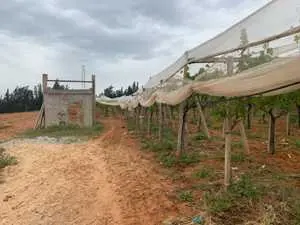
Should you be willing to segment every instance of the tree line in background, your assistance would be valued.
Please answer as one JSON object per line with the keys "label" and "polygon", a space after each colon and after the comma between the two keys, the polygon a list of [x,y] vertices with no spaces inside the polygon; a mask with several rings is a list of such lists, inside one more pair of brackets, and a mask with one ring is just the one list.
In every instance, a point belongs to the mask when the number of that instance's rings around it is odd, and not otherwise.
{"label": "tree line in background", "polygon": [[29,86],[20,87],[16,87],[11,93],[8,88],[4,96],[0,96],[0,113],[9,113],[16,112],[33,111],[38,110],[40,109],[43,102],[43,94],[41,84],[34,86],[33,90],[29,89]]}
{"label": "tree line in background", "polygon": [[[11,93],[9,89],[8,88],[4,96],[0,96],[0,113],[24,112],[29,111],[33,111],[40,110],[41,106],[43,103],[43,93],[42,89],[41,84],[35,85],[32,91],[29,87],[30,86],[16,87]],[[56,80],[52,87],[53,89],[62,90],[67,89],[70,87],[62,85]]]}
{"label": "tree line in background", "polygon": [[120,88],[115,90],[113,86],[111,85],[107,88],[105,88],[103,94],[107,97],[111,98],[115,98],[125,96],[129,96],[136,92],[139,88],[139,83],[137,82],[133,82],[133,84],[128,86],[126,89],[123,89],[123,87]]}
{"label": "tree line in background", "polygon": [[[32,91],[28,86],[21,87],[17,87],[11,92],[8,88],[4,96],[0,96],[0,113],[24,112],[29,111],[33,111],[40,110],[41,106],[43,103],[43,94],[41,84],[35,85]],[[133,84],[128,86],[126,89],[121,88],[115,90],[112,85],[105,89],[104,90],[103,94],[108,97],[113,98],[124,96],[128,96],[131,95],[137,91],[139,87],[139,82],[133,82]],[[52,88],[60,90],[66,89],[70,87],[62,85],[56,80]]]}

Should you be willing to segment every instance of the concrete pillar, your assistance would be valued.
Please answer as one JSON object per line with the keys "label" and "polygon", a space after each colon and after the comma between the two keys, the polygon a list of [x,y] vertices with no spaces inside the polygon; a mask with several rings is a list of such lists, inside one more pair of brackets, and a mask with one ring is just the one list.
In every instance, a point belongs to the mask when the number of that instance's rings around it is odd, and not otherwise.
{"label": "concrete pillar", "polygon": [[92,102],[93,100],[92,105],[93,105],[92,107],[93,113],[92,111],[93,115],[93,125],[95,125],[96,121],[96,101],[95,86],[95,75],[92,75],[92,90],[93,92],[92,99],[93,97]]}
{"label": "concrete pillar", "polygon": [[47,89],[48,74],[43,74],[42,77],[42,81],[43,93],[45,93]]}

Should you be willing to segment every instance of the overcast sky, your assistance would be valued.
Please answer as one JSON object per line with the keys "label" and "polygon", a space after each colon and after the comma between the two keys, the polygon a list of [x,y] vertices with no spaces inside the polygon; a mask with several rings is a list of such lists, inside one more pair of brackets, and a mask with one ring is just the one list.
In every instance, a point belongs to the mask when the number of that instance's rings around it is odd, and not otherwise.
{"label": "overcast sky", "polygon": [[50,78],[81,79],[81,65],[85,65],[88,79],[92,73],[96,74],[97,92],[111,84],[117,87],[126,86],[135,80],[143,84],[148,80],[149,76],[161,71],[165,67],[169,65],[187,50],[214,36],[268,2],[268,0],[132,0],[23,0],[1,0],[0,15],[0,77],[0,95],[8,88],[12,89],[19,85],[34,85],[41,82],[41,73],[48,73]]}

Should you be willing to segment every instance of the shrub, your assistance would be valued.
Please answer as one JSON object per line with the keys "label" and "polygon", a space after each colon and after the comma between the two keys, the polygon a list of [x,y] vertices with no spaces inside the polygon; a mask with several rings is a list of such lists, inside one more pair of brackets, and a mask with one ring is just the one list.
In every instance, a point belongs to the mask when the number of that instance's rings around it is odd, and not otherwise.
{"label": "shrub", "polygon": [[178,198],[182,201],[187,202],[193,202],[193,196],[191,191],[183,191],[179,192]]}
{"label": "shrub", "polygon": [[200,161],[200,157],[199,154],[193,153],[187,153],[183,154],[178,158],[171,152],[164,152],[159,155],[159,160],[161,163],[162,164],[167,167],[172,167],[178,165],[184,166],[189,165],[196,163]]}
{"label": "shrub", "polygon": [[244,205],[248,205],[248,199],[255,200],[253,199],[258,199],[261,193],[259,189],[255,186],[248,175],[242,175],[240,179],[235,183],[234,183],[229,187],[227,192],[217,192],[214,190],[210,190],[204,194],[204,202],[206,206],[208,211],[212,213],[218,213],[226,211],[234,207],[238,204],[240,208]]}
{"label": "shrub", "polygon": [[175,156],[172,154],[167,153],[163,153],[159,155],[159,160],[162,165],[166,167],[174,167],[172,166],[176,165],[177,160]]}
{"label": "shrub", "polygon": [[229,189],[229,192],[236,197],[244,197],[252,199],[257,199],[260,193],[259,192],[258,188],[255,186],[250,178],[250,176],[246,175],[242,175],[240,179],[235,183],[232,184]]}
{"label": "shrub", "polygon": [[179,163],[184,165],[188,165],[192,164],[197,163],[200,161],[200,155],[197,153],[185,153],[181,155],[178,160]]}
{"label": "shrub", "polygon": [[211,213],[218,213],[223,212],[230,209],[232,207],[234,203],[232,198],[229,194],[225,193],[210,194],[206,192],[204,196],[205,206],[206,204],[207,210]]}
{"label": "shrub", "polygon": [[211,168],[202,168],[202,169],[194,174],[194,177],[197,178],[206,178],[210,177],[214,175],[214,170]]}
{"label": "shrub", "polygon": [[0,149],[0,169],[10,165],[15,165],[17,162],[16,158],[12,156],[8,155],[10,154],[5,153],[5,149],[1,148]]}

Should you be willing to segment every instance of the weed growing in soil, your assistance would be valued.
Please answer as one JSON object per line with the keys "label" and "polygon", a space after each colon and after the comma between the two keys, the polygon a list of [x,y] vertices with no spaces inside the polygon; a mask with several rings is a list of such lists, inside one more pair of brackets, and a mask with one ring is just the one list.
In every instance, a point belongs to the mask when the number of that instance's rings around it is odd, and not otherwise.
{"label": "weed growing in soil", "polygon": [[202,133],[197,133],[194,137],[193,135],[193,140],[198,141],[205,140],[208,138]]}
{"label": "weed growing in soil", "polygon": [[167,139],[165,139],[160,143],[145,139],[144,139],[140,142],[142,142],[142,148],[145,149],[155,152],[168,151],[174,149],[175,145],[176,144],[172,141]]}
{"label": "weed growing in soil", "polygon": [[237,142],[233,142],[232,145],[233,148],[240,149],[244,146],[243,145],[241,141]]}
{"label": "weed growing in soil", "polygon": [[178,195],[179,200],[185,202],[193,202],[193,196],[191,191],[180,191]]}
{"label": "weed growing in soil", "polygon": [[204,198],[204,203],[207,209],[210,213],[214,214],[226,211],[238,205],[239,203],[239,208],[241,204],[248,205],[248,200],[256,200],[260,198],[261,193],[258,187],[255,186],[252,181],[248,175],[242,175],[240,179],[235,183],[230,186],[227,192],[219,191],[220,192],[211,191],[205,193]]}
{"label": "weed growing in soil", "polygon": [[178,159],[174,154],[170,153],[162,153],[159,155],[159,159],[160,163],[166,167],[181,166],[185,166],[197,163],[200,161],[200,155],[196,153],[186,153],[182,154]]}
{"label": "weed growing in soil", "polygon": [[48,127],[44,129],[34,130],[29,130],[22,135],[22,136],[30,138],[41,136],[56,137],[65,137],[69,136],[82,137],[92,137],[98,135],[103,129],[103,128],[102,124],[98,123],[91,127],[92,128],[86,127],[81,127],[77,125],[70,125],[62,126],[56,125]]}
{"label": "weed growing in soil", "polygon": [[8,155],[10,154],[5,153],[5,149],[4,148],[0,148],[0,169],[4,168],[5,167],[10,165],[14,165],[17,164],[17,161],[15,157]]}
{"label": "weed growing in soil", "polygon": [[299,148],[300,150],[300,140],[296,140],[295,144],[297,148]]}
{"label": "weed growing in soil", "polygon": [[214,174],[214,169],[212,168],[202,168],[201,170],[193,174],[193,177],[198,178],[208,178],[213,176]]}
{"label": "weed growing in soil", "polygon": [[242,152],[236,152],[238,153],[233,153],[231,157],[231,161],[234,162],[242,162],[246,161],[246,155]]}

